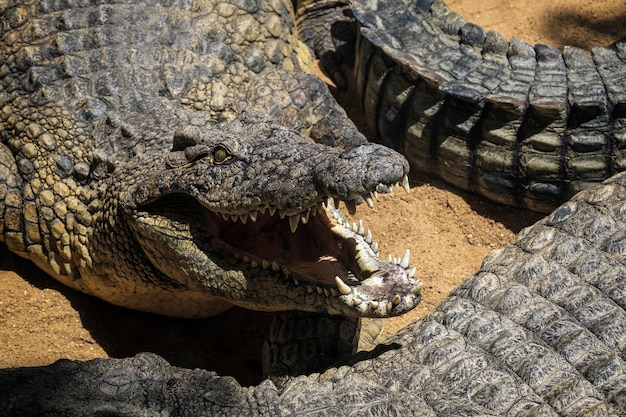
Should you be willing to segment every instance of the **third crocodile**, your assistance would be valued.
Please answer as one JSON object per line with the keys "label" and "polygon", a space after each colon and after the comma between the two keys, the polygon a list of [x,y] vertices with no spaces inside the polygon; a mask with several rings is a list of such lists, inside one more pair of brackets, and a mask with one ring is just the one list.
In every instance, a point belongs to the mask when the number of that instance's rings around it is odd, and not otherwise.
{"label": "third crocodile", "polygon": [[[130,277],[133,270],[145,277],[144,264],[176,279],[170,289],[187,287],[199,270],[183,256],[174,267],[159,260],[163,253],[196,246],[192,253],[210,253],[205,230],[192,219],[206,208],[224,214],[238,229],[231,235],[215,220],[227,245],[246,232],[242,224],[257,216],[255,202],[291,216],[285,228],[297,229],[309,212],[330,196],[351,204],[369,199],[378,186],[402,180],[407,165],[396,154],[366,143],[320,85],[298,71],[306,60],[290,32],[282,39],[273,20],[292,29],[291,12],[278,2],[231,1],[213,6],[198,1],[189,15],[175,8],[144,8],[145,18],[135,7],[51,2],[4,5],[3,90],[4,241],[15,251],[31,257],[41,267],[82,290],[78,270],[114,277],[107,265],[116,265]],[[0,409],[13,414],[214,415],[621,415],[626,409],[626,284],[624,206],[626,179],[620,174],[601,187],[583,193],[522,234],[515,244],[489,255],[482,268],[425,319],[407,328],[386,347],[355,359],[355,363],[318,374],[289,378],[277,387],[267,380],[257,387],[241,388],[235,381],[205,371],[176,369],[151,354],[125,360],[60,363],[47,368],[2,371]],[[356,69],[366,111],[374,116],[376,132],[391,146],[402,151],[417,168],[435,167],[435,172],[457,185],[543,211],[578,188],[621,169],[619,144],[624,132],[624,44],[594,50],[593,56],[567,48],[564,61],[557,50],[511,42],[459,20],[440,1],[387,2],[379,9],[374,1],[353,10],[362,27]],[[329,227],[357,246],[347,252],[357,260],[326,293],[327,304],[308,303],[310,310],[351,315],[386,315],[405,311],[417,302],[419,287],[403,259],[399,265],[379,263],[367,237],[329,217]],[[208,167],[234,162],[246,161],[261,174],[253,182],[263,195],[203,197],[215,174],[202,175]],[[164,62],[173,57],[147,47],[131,51],[101,46],[117,37],[153,45],[162,42],[211,53],[206,63],[184,54],[176,57],[204,87],[200,89]],[[263,148],[298,171],[278,174],[291,187],[272,189],[280,180],[246,151]],[[111,252],[111,245],[129,246],[125,215],[148,260],[133,258],[134,250]],[[92,291],[110,298],[141,302],[120,293],[121,286],[102,279]],[[342,3],[328,2],[305,9],[304,18],[344,9]],[[270,111],[271,120],[255,112],[239,113],[240,100]],[[276,138],[299,149],[297,162],[272,143]],[[262,275],[282,270],[278,261],[252,267]],[[583,76],[591,90],[572,91],[569,82]],[[124,31],[90,30],[124,20]],[[434,47],[427,61],[418,61],[419,45]],[[237,189],[242,174],[229,174],[228,190]],[[59,113],[48,104],[69,99],[69,107]],[[46,38],[46,30],[60,31],[51,43],[33,41]],[[326,145],[317,145],[293,132],[295,128]],[[303,299],[318,292],[305,280]],[[189,195],[182,205],[168,195]],[[97,44],[100,55],[83,58]],[[279,64],[276,69],[263,60],[269,56]],[[57,127],[56,136],[45,135],[49,126]],[[76,233],[68,233],[68,214]],[[251,263],[233,256],[232,264]],[[263,26],[271,35],[257,36]],[[239,37],[247,47],[236,50]],[[94,134],[84,138],[85,126]],[[162,302],[155,310],[171,308]],[[391,288],[381,285],[391,277]],[[167,22],[166,31],[155,22]]]}

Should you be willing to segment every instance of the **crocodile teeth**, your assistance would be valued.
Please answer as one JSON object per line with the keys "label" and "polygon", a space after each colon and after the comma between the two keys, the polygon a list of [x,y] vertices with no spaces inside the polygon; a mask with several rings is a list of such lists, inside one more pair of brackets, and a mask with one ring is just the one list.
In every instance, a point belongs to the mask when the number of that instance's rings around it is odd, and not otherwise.
{"label": "crocodile teeth", "polygon": [[250,219],[252,222],[256,222],[257,218],[257,211],[255,211],[248,214],[248,215]]}
{"label": "crocodile teeth", "polygon": [[310,210],[307,210],[307,211],[301,214],[300,217],[300,221],[303,223],[301,224],[305,224],[308,222],[310,213]]}
{"label": "crocodile teeth", "polygon": [[410,278],[414,278],[416,274],[416,267],[413,267],[409,270],[408,275]]}
{"label": "crocodile teeth", "polygon": [[378,242],[373,242],[371,246],[372,249],[377,255],[379,251],[379,247]]}
{"label": "crocodile teeth", "polygon": [[280,270],[280,266],[279,265],[276,261],[272,261],[272,270],[276,272]]}
{"label": "crocodile teeth", "polygon": [[366,235],[365,234],[365,239],[368,244],[371,244],[372,242],[372,234],[370,230],[368,228]]}
{"label": "crocodile teeth", "polygon": [[265,260],[262,260],[262,265],[263,269],[269,269],[270,265],[269,261]]}
{"label": "crocodile teeth", "polygon": [[373,208],[374,207],[374,203],[372,198],[371,197],[367,197],[365,200],[367,205],[368,205],[369,208]]}
{"label": "crocodile teeth", "polygon": [[356,212],[356,205],[354,200],[348,200],[350,201],[345,201],[344,204],[345,204],[348,211],[351,215],[354,215]]}
{"label": "crocodile teeth", "polygon": [[270,206],[269,209],[269,214],[270,216],[274,216],[275,212],[276,212],[277,208],[276,206]]}
{"label": "crocodile teeth", "polygon": [[335,282],[338,288],[339,292],[343,295],[347,295],[351,293],[352,292],[352,288],[343,282],[340,277],[336,276],[335,278]]}
{"label": "crocodile teeth", "polygon": [[358,228],[357,233],[360,235],[365,236],[366,234],[363,222],[362,220],[359,220]]}
{"label": "crocodile teeth", "polygon": [[239,215],[239,219],[243,224],[247,224],[246,223],[248,219],[248,215],[246,214],[242,214],[244,215]]}
{"label": "crocodile teeth", "polygon": [[295,233],[297,229],[300,222],[300,215],[291,215],[293,216],[289,216],[289,221],[290,229],[292,233]]}
{"label": "crocodile teeth", "polygon": [[411,250],[407,249],[404,255],[399,264],[402,268],[408,268],[410,261],[410,251]]}
{"label": "crocodile teeth", "polygon": [[407,194],[411,193],[410,192],[409,182],[408,177],[409,176],[405,175],[402,180],[402,182],[401,184]]}
{"label": "crocodile teeth", "polygon": [[401,301],[401,299],[400,295],[396,294],[393,298],[392,300],[392,304],[394,305],[398,305]]}

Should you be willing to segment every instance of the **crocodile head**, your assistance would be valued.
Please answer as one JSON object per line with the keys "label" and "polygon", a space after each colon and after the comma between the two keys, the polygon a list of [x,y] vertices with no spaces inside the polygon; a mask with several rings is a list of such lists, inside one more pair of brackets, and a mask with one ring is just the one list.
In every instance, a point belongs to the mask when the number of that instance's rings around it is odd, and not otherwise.
{"label": "crocodile head", "polygon": [[[122,217],[132,234],[130,238],[160,277],[159,281],[168,283],[173,307],[157,306],[157,312],[186,316],[205,315],[220,312],[218,305],[236,305],[259,310],[301,310],[351,316],[385,317],[404,313],[418,304],[422,283],[414,279],[415,270],[408,267],[408,254],[399,262],[382,262],[370,233],[361,224],[353,227],[344,218],[334,202],[343,201],[351,209],[355,203],[366,201],[371,204],[372,192],[402,183],[407,188],[408,164],[402,156],[382,146],[367,143],[350,149],[335,148],[319,144],[291,130],[276,125],[257,115],[249,115],[204,131],[188,129],[176,133],[173,147],[169,155],[155,157],[147,174],[140,168],[124,175],[134,183],[121,196]],[[201,311],[191,305],[197,302],[176,300],[176,290],[210,296],[214,308]]]}

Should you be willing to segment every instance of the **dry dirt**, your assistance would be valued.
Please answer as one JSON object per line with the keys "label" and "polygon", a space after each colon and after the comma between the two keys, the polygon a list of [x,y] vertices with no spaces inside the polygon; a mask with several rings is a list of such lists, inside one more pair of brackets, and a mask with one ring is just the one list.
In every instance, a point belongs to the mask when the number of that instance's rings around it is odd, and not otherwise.
{"label": "dry dirt", "polygon": [[[223,374],[236,375],[243,384],[256,382],[259,377],[260,341],[271,316],[234,309],[217,318],[198,320],[180,320],[121,309],[64,287],[27,262],[11,254],[0,244],[0,367],[36,366],[49,364],[61,358],[80,359],[130,356],[142,351],[151,351],[159,354],[175,365],[215,370]],[[360,206],[357,214],[372,231],[383,255],[401,256],[408,247],[412,253],[412,264],[418,268],[417,275],[424,281],[423,300],[414,311],[398,319],[382,321],[384,334],[392,334],[407,323],[424,315],[466,277],[474,272],[487,252],[510,242],[519,230],[539,219],[540,215],[489,203],[480,198],[455,190],[432,178],[422,177],[414,179],[409,196],[400,190],[382,197],[373,210]],[[508,1],[492,0],[480,1],[454,0],[447,3],[467,20],[502,33],[507,37],[518,37],[530,43],[543,43],[558,47],[571,44],[587,48],[593,45],[606,45],[626,35],[626,1],[607,0],[600,2],[565,0],[542,2],[523,0]]]}

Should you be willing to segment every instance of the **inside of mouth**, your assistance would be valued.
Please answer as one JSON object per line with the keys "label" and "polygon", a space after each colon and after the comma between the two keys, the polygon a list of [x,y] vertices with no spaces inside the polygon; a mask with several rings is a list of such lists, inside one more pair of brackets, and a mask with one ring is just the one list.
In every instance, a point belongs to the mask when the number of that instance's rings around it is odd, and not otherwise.
{"label": "inside of mouth", "polygon": [[262,264],[263,260],[276,263],[281,267],[297,274],[300,278],[316,284],[327,284],[335,287],[334,277],[338,276],[347,284],[359,282],[366,278],[355,260],[356,246],[355,239],[341,237],[331,231],[335,224],[335,220],[328,217],[324,209],[314,209],[305,224],[300,223],[294,233],[291,229],[288,217],[281,218],[277,210],[272,216],[268,211],[258,213],[255,221],[248,219],[245,224],[238,220],[224,219],[222,215],[211,212],[207,213],[215,236],[232,248],[237,255]]}

